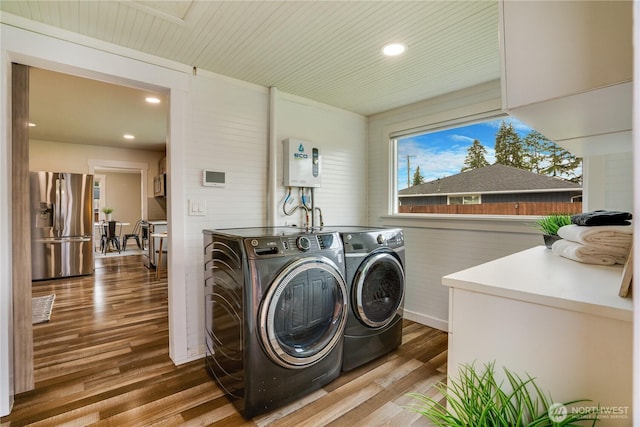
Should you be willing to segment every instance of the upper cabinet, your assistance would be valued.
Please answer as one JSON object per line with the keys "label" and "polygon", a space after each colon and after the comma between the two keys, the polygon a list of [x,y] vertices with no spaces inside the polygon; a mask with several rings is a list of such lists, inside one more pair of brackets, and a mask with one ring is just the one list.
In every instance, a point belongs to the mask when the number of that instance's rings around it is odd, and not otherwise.
{"label": "upper cabinet", "polygon": [[632,43],[632,1],[500,1],[500,35],[501,43],[503,108],[511,115],[516,117],[579,156],[631,150],[633,48]]}

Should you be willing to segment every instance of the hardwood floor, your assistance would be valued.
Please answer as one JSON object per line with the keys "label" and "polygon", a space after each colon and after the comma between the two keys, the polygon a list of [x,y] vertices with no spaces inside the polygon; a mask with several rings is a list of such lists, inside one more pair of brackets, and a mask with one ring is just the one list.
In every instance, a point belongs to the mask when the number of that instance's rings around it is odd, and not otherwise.
{"label": "hardwood floor", "polygon": [[413,391],[435,395],[434,384],[446,378],[447,333],[405,320],[402,346],[388,355],[343,375],[320,390],[292,404],[251,420],[244,420],[208,375],[201,360],[175,367],[168,355],[168,318],[166,278],[155,279],[155,272],[143,268],[140,256],[97,259],[95,276],[39,282],[33,283],[33,296],[56,294],[51,322],[34,326],[35,389],[17,396],[12,413],[0,419],[1,426],[57,426],[64,425],[147,426],[152,425],[273,426],[428,426],[427,420],[404,407],[415,402],[405,395]]}

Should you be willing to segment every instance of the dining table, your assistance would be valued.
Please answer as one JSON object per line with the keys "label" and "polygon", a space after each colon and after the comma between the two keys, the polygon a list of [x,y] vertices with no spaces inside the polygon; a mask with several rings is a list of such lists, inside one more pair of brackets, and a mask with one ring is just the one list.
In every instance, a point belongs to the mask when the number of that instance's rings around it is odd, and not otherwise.
{"label": "dining table", "polygon": [[[99,253],[100,249],[100,239],[95,237],[99,237],[103,235],[101,228],[107,225],[107,222],[103,221],[99,222],[94,222],[94,231],[95,229],[94,238],[94,250]],[[128,226],[131,224],[128,222],[116,221],[116,225],[121,231],[123,226]]]}

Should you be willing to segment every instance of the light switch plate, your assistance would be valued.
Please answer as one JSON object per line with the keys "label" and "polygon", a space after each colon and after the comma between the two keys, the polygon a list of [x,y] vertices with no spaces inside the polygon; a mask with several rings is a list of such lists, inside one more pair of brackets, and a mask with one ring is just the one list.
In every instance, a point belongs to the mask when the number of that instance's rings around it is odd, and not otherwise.
{"label": "light switch plate", "polygon": [[206,199],[190,199],[188,202],[188,216],[202,216],[206,215]]}

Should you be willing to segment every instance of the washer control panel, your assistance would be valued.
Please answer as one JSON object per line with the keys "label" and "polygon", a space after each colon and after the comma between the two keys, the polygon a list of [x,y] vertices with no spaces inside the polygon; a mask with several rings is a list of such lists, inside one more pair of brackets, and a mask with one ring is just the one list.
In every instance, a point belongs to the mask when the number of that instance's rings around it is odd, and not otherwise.
{"label": "washer control panel", "polygon": [[302,253],[311,253],[331,249],[340,249],[342,246],[338,233],[321,233],[313,234],[302,234],[282,236],[274,236],[250,238],[245,238],[245,246],[248,253],[251,257],[258,257],[292,255]]}
{"label": "washer control panel", "polygon": [[296,247],[300,250],[304,252],[308,251],[311,247],[311,240],[306,236],[301,236],[296,239]]}

